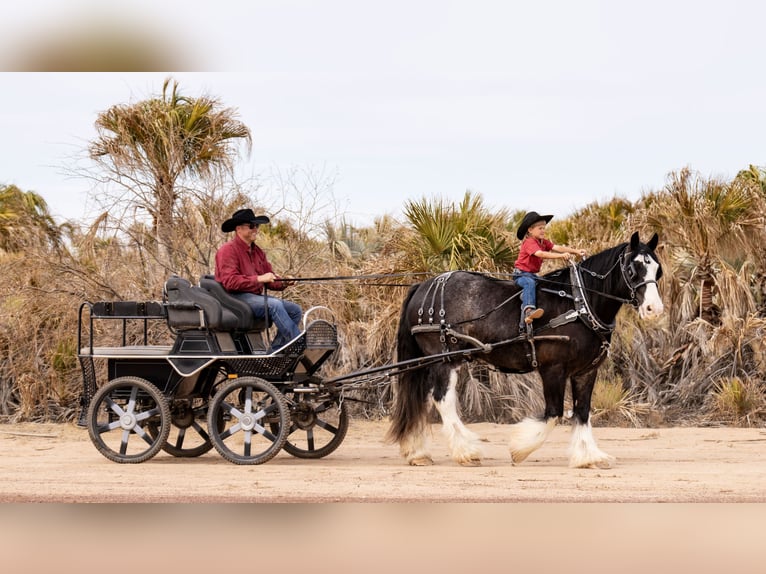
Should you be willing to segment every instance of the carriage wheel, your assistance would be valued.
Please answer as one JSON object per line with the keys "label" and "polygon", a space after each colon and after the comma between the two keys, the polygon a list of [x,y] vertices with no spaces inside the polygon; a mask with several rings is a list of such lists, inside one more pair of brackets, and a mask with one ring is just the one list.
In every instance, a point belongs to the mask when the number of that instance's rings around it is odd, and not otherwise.
{"label": "carriage wheel", "polygon": [[[241,377],[224,384],[211,399],[208,410],[208,430],[214,447],[225,459],[236,464],[262,464],[274,457],[283,446],[288,434],[280,429],[287,429],[290,419],[286,398],[270,382],[254,377]],[[224,421],[221,427],[214,423],[220,418]],[[271,430],[276,423],[277,433]]]}
{"label": "carriage wheel", "polygon": [[[198,398],[173,400],[170,405],[171,424],[169,437],[161,449],[174,457],[187,458],[202,456],[214,447],[207,431],[207,399]],[[152,424],[148,429],[152,436],[156,436],[158,428]],[[218,428],[223,430],[223,419],[221,416],[218,421]]]}
{"label": "carriage wheel", "polygon": [[[284,392],[290,408],[291,421],[287,441],[283,447],[286,452],[298,458],[317,459],[328,455],[336,450],[345,438],[349,424],[349,419],[345,403],[341,402],[334,396],[302,392]],[[277,426],[272,426],[273,432],[278,432]]]}
{"label": "carriage wheel", "polygon": [[[170,429],[170,415],[168,403],[163,394],[151,383],[139,377],[120,377],[109,382],[96,392],[90,404],[87,417],[89,434],[92,441],[101,454],[112,461],[120,463],[138,463],[146,461],[156,455],[166,442]],[[153,426],[156,433],[148,432]]]}

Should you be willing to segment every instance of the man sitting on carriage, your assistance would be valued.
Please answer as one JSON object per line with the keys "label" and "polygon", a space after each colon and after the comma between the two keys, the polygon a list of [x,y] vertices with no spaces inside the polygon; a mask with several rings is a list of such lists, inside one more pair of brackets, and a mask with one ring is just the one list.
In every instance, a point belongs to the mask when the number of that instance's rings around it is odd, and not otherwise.
{"label": "man sitting on carriage", "polygon": [[281,291],[294,283],[276,275],[264,252],[255,242],[260,225],[269,223],[269,218],[264,215],[256,216],[251,209],[239,209],[230,218],[223,223],[221,228],[224,233],[235,231],[234,237],[219,248],[216,254],[215,279],[234,296],[243,300],[251,307],[256,318],[264,318],[268,308],[268,318],[277,326],[277,335],[272,345],[273,350],[281,348],[300,334],[299,324],[302,316],[302,310],[299,305],[289,300],[266,296],[265,289]]}

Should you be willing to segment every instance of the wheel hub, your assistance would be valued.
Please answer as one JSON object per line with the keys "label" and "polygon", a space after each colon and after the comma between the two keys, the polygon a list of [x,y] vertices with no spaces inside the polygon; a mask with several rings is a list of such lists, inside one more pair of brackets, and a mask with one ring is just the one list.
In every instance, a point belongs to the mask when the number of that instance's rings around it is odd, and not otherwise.
{"label": "wheel hub", "polygon": [[301,430],[307,430],[311,428],[316,424],[317,418],[315,410],[308,403],[301,403],[292,411],[291,416],[294,424]]}
{"label": "wheel hub", "polygon": [[133,414],[129,413],[124,413],[120,418],[120,423],[121,427],[125,430],[132,430],[136,425],[136,418]]}
{"label": "wheel hub", "polygon": [[188,403],[184,402],[179,404],[174,404],[171,414],[171,420],[173,425],[179,428],[189,428],[193,424],[195,415],[194,411]]}
{"label": "wheel hub", "polygon": [[255,426],[256,421],[254,416],[251,414],[244,414],[240,420],[240,424],[243,430],[247,431],[251,431]]}

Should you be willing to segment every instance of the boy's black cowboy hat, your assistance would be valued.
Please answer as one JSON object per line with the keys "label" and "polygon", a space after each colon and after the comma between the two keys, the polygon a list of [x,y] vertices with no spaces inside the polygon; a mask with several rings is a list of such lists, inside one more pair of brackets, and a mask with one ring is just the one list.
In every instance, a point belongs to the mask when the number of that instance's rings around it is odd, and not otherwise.
{"label": "boy's black cowboy hat", "polygon": [[535,211],[531,211],[525,215],[517,231],[517,237],[519,240],[523,240],[529,228],[536,223],[540,221],[545,221],[547,224],[553,217],[553,215],[540,215]]}
{"label": "boy's black cowboy hat", "polygon": [[236,211],[231,218],[227,220],[222,224],[221,228],[223,232],[229,232],[234,230],[238,225],[247,224],[266,224],[270,222],[270,219],[264,215],[260,215],[256,216],[252,210],[248,208],[249,209],[241,209]]}

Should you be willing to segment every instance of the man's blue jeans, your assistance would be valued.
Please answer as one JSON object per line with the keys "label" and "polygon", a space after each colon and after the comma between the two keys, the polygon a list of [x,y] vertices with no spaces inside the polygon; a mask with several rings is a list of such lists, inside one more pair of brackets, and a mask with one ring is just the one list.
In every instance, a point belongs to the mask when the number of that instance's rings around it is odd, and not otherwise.
{"label": "man's blue jeans", "polygon": [[277,326],[277,334],[272,344],[273,349],[280,348],[299,335],[300,331],[299,325],[302,315],[302,310],[299,305],[291,301],[272,296],[267,296],[250,293],[232,293],[232,295],[246,302],[252,308],[255,318],[264,318],[266,311],[265,301],[268,301],[268,314],[270,321]]}
{"label": "man's blue jeans", "polygon": [[513,278],[517,285],[522,288],[522,310],[529,306],[536,307],[536,291],[537,275],[533,273],[515,270],[513,274]]}

